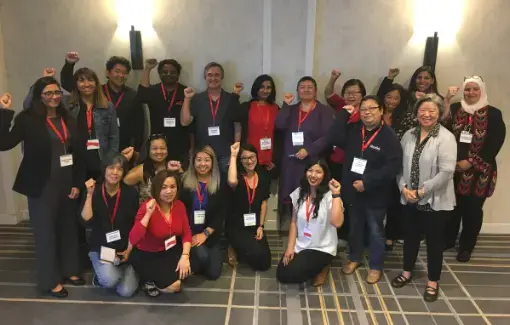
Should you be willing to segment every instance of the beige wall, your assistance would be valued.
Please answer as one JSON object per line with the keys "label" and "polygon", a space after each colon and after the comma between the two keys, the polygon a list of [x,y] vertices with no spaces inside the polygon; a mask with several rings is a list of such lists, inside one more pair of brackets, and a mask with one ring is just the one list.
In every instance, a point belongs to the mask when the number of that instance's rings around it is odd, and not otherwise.
{"label": "beige wall", "polygon": [[[344,72],[338,86],[348,78],[357,77],[365,82],[369,92],[374,92],[389,67],[399,67],[402,71],[397,81],[406,84],[413,70],[422,63],[424,43],[423,36],[417,39],[414,33],[414,7],[419,0],[219,0],[123,0],[138,4],[136,26],[142,30],[145,57],[175,57],[183,66],[182,82],[203,89],[202,68],[208,61],[215,60],[226,66],[226,89],[237,80],[246,83],[245,98],[256,75],[268,70],[275,78],[280,99],[285,91],[293,91],[297,81],[311,66],[322,90],[332,68],[338,67]],[[5,79],[18,107],[31,82],[38,77],[45,66],[60,68],[66,51],[79,51],[83,60],[79,66],[87,65],[103,75],[105,58],[113,54],[129,56],[127,30],[117,30],[117,0],[61,1],[57,6],[53,0],[22,1],[4,1],[0,9],[0,29],[5,45],[3,49],[0,42],[0,92],[6,88]],[[505,33],[510,27],[506,13],[510,12],[510,0],[448,0],[457,7],[440,4],[434,10],[424,10],[425,25],[432,26],[444,22],[452,23],[458,14],[463,21],[456,41],[446,45],[444,32],[453,28],[440,29],[440,47],[437,70],[440,89],[443,94],[448,86],[461,83],[463,75],[480,74],[487,81],[489,98],[492,104],[502,110],[509,125],[509,109],[504,101],[507,84],[503,78],[510,75],[510,43]],[[507,141],[498,159],[500,167],[500,182],[494,197],[487,201],[485,231],[510,233],[510,222],[504,218],[510,207],[503,197],[507,191],[501,179],[509,179],[510,169],[501,162],[510,157],[510,141]],[[19,149],[0,155],[2,160],[1,191],[9,192],[19,156]],[[152,30],[145,28],[144,19],[145,13],[152,8]],[[130,84],[135,85],[140,74],[132,73]],[[311,13],[316,22],[315,26],[306,25]],[[313,51],[307,51],[307,44],[314,44]],[[5,167],[5,159],[16,163]],[[316,4],[315,17],[310,9]],[[4,60],[7,70],[1,68]]]}

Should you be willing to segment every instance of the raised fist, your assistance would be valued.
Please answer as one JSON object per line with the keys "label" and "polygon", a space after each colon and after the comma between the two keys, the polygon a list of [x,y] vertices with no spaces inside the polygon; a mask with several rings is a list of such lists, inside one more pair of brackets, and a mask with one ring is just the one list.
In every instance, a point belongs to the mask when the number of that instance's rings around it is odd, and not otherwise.
{"label": "raised fist", "polygon": [[155,199],[151,199],[146,205],[146,214],[152,216],[152,215],[154,211],[156,206],[156,202]]}
{"label": "raised fist", "polygon": [[241,82],[236,82],[234,86],[233,92],[237,94],[241,94],[240,93],[244,88],[244,84]]}
{"label": "raised fist", "polygon": [[176,172],[180,170],[181,168],[181,163],[178,161],[170,160],[167,165],[167,169],[170,171]]}
{"label": "raised fist", "polygon": [[400,71],[398,68],[390,68],[388,74],[388,78],[392,80],[396,77],[397,77]]}
{"label": "raised fist", "polygon": [[52,68],[45,68],[43,71],[43,77],[55,77],[56,73],[56,69]]}
{"label": "raised fist", "polygon": [[331,75],[331,79],[337,80],[341,75],[341,74],[340,70],[335,68],[335,69],[332,70]]}
{"label": "raised fist", "polygon": [[66,55],[66,62],[69,63],[77,63],[80,59],[79,54],[76,52],[68,52]]}
{"label": "raised fist", "polygon": [[354,112],[355,108],[355,107],[351,105],[347,105],[342,108],[346,110],[350,113],[348,114],[352,114]]}
{"label": "raised fist", "polygon": [[230,147],[231,149],[231,156],[236,157],[237,157],[240,149],[240,142],[236,142]]}
{"label": "raised fist", "polygon": [[129,161],[133,158],[134,152],[134,148],[131,146],[122,150],[121,154]]}
{"label": "raised fist", "polygon": [[458,92],[460,88],[456,86],[451,86],[453,87],[449,87],[447,93],[446,98],[447,100],[451,100]]}
{"label": "raised fist", "polygon": [[193,88],[189,87],[184,89],[184,94],[186,99],[191,99],[195,94],[195,90]]}
{"label": "raised fist", "polygon": [[328,185],[330,190],[333,194],[340,194],[341,186],[341,185],[337,180],[333,179],[331,179]]}
{"label": "raised fist", "polygon": [[145,68],[149,70],[151,70],[155,68],[157,66],[158,62],[155,58],[150,58],[152,59],[147,59],[145,62]]}
{"label": "raised fist", "polygon": [[12,100],[12,96],[8,93],[6,93],[1,96],[0,97],[0,107],[5,109],[9,109],[11,108]]}
{"label": "raised fist", "polygon": [[87,180],[85,183],[86,188],[87,192],[88,195],[92,195],[94,192],[96,182],[95,180],[91,178],[92,179]]}
{"label": "raised fist", "polygon": [[291,93],[286,93],[284,96],[284,101],[287,105],[291,105],[294,100],[294,95]]}

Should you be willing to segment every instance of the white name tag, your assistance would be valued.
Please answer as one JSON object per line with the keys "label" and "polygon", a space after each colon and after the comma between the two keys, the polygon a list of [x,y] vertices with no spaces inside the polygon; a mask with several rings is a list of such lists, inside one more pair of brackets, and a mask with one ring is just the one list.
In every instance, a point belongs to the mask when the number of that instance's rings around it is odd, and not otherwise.
{"label": "white name tag", "polygon": [[96,150],[100,149],[99,139],[90,139],[88,140],[87,141],[87,150]]}
{"label": "white name tag", "polygon": [[463,143],[470,143],[472,142],[473,134],[469,132],[465,131],[462,131],[460,137],[460,142]]}
{"label": "white name tag", "polygon": [[352,164],[351,171],[355,173],[360,174],[362,175],[364,172],[367,164],[367,160],[355,157]]}
{"label": "white name tag", "polygon": [[215,126],[213,127],[209,127],[208,130],[208,135],[211,136],[219,136],[220,134],[220,130],[219,126]]}
{"label": "white name tag", "polygon": [[203,225],[205,222],[205,210],[196,210],[198,211],[194,211],[194,224],[197,225]]}
{"label": "white name tag", "polygon": [[63,167],[72,166],[73,164],[73,156],[71,154],[68,154],[60,156],[60,166]]}
{"label": "white name tag", "polygon": [[176,127],[176,119],[174,118],[164,118],[164,127],[173,127],[171,128]]}
{"label": "white name tag", "polygon": [[117,118],[117,124],[119,128],[120,126],[120,120],[121,119]]}
{"label": "white name tag", "polygon": [[109,248],[110,247],[101,246],[100,253],[100,260],[104,261],[105,262],[114,263],[116,257],[116,253],[115,249]]}
{"label": "white name tag", "polygon": [[304,136],[303,132],[292,132],[292,140],[293,146],[300,146],[304,144]]}
{"label": "white name tag", "polygon": [[108,233],[106,233],[106,239],[107,243],[109,243],[117,241],[121,239],[120,231],[118,230],[113,231]]}
{"label": "white name tag", "polygon": [[307,239],[311,239],[312,235],[312,233],[311,229],[310,229],[307,227],[305,227],[303,231],[303,236]]}
{"label": "white name tag", "polygon": [[248,214],[244,214],[244,223],[245,227],[254,226],[256,225],[256,214],[254,213],[246,213]]}
{"label": "white name tag", "polygon": [[272,146],[271,138],[263,138],[261,139],[260,140],[260,146],[261,150],[271,150]]}
{"label": "white name tag", "polygon": [[171,237],[166,240],[165,241],[165,250],[167,250],[175,246],[176,244],[176,236],[173,236]]}

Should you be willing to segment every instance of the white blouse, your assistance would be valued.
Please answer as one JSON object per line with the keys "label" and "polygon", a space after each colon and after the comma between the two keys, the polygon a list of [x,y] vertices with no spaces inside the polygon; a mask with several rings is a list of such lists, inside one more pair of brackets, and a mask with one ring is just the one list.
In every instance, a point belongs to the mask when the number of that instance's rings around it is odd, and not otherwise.
{"label": "white blouse", "polygon": [[[309,222],[306,219],[306,200],[304,200],[298,208],[297,204],[300,192],[300,188],[296,188],[290,195],[294,209],[296,210],[297,226],[297,235],[295,249],[295,253],[298,253],[303,250],[308,249],[316,250],[336,256],[338,243],[337,230],[331,223],[332,195],[331,191],[328,191],[321,200],[317,218],[314,219],[313,210]],[[305,229],[308,233],[305,237]]]}

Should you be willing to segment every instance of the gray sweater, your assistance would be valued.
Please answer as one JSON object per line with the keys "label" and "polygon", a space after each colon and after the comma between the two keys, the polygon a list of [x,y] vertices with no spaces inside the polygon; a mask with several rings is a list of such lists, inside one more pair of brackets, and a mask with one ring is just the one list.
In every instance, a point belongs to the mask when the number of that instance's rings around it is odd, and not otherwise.
{"label": "gray sweater", "polygon": [[[417,204],[423,205],[428,203],[434,211],[449,211],[453,210],[456,204],[453,177],[455,171],[457,154],[457,144],[454,135],[444,127],[440,126],[438,135],[429,139],[422,151],[419,161],[419,188],[424,188],[425,194]],[[401,141],[403,152],[403,162],[401,171],[397,177],[397,180],[400,191],[406,186],[411,184],[411,177],[412,159],[416,144],[417,137],[414,133],[415,127],[405,133]],[[407,204],[405,197],[401,195],[401,204]]]}

